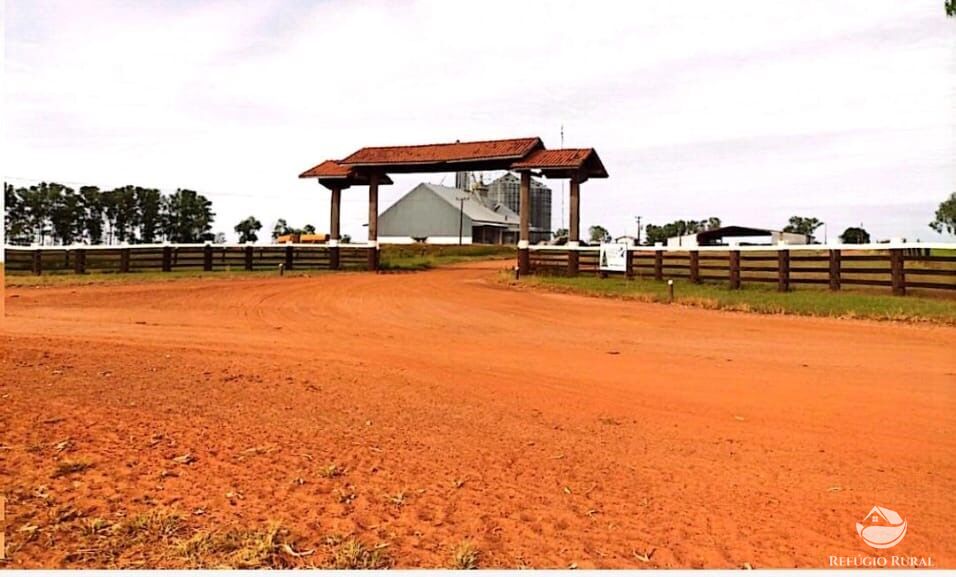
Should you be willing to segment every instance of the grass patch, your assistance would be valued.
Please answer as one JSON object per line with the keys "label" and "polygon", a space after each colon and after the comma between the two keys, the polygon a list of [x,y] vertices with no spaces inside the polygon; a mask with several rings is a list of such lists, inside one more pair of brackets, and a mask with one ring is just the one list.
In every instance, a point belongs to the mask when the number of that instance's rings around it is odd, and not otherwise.
{"label": "grass patch", "polygon": [[272,522],[263,529],[254,530],[231,529],[226,531],[198,532],[191,537],[178,543],[177,552],[189,566],[194,568],[217,567],[228,567],[236,569],[273,568],[287,568],[292,566],[291,557],[304,555],[296,552],[287,541],[288,533],[280,524]]}
{"label": "grass patch", "polygon": [[516,247],[505,245],[423,245],[414,245],[386,245],[382,247],[380,258],[380,266],[381,270],[404,271],[426,270],[438,266],[481,260],[498,259],[512,259],[516,257]]}
{"label": "grass patch", "polygon": [[[835,291],[813,288],[797,288],[788,293],[779,293],[773,285],[744,284],[740,290],[731,290],[719,284],[695,284],[682,280],[674,280],[675,304],[705,308],[761,313],[918,322],[927,322],[956,325],[956,300],[909,295],[904,297],[849,290]],[[534,287],[553,291],[663,303],[668,302],[668,290],[666,282],[649,280],[627,280],[621,277],[599,278],[595,276],[562,277],[558,276],[534,276],[515,281],[508,275],[502,275],[503,281],[513,285]]]}
{"label": "grass patch", "polygon": [[330,566],[334,569],[384,569],[390,567],[392,563],[383,546],[369,548],[357,539],[351,538],[343,540],[336,538],[331,538],[327,541],[330,548]]}
{"label": "grass patch", "polygon": [[[27,273],[7,273],[5,279],[5,286],[9,288],[36,287],[79,286],[110,284],[124,284],[146,282],[167,282],[189,280],[217,280],[247,278],[261,278],[278,277],[278,272],[274,270],[258,270],[254,271],[235,270],[231,271],[183,271],[159,272],[155,271],[123,273],[113,272],[91,272],[80,276],[70,272],[45,272],[40,277]],[[317,270],[294,270],[285,272],[285,277],[309,277],[330,272],[319,269]]]}
{"label": "grass patch", "polygon": [[453,549],[449,567],[450,569],[461,570],[470,570],[478,568],[479,556],[479,549],[470,541],[466,540],[461,542]]}

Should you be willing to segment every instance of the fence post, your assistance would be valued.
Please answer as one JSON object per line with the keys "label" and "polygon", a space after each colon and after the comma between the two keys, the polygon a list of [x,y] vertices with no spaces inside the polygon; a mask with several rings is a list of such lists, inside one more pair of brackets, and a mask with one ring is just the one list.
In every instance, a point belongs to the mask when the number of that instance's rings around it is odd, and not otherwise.
{"label": "fence post", "polygon": [[698,284],[700,283],[699,266],[699,251],[690,251],[690,272],[689,274],[691,283]]}
{"label": "fence post", "polygon": [[829,252],[829,289],[835,291],[841,289],[841,251],[836,249],[831,249]]}
{"label": "fence post", "polygon": [[203,270],[207,272],[213,270],[213,249],[211,243],[206,243],[203,249]]}
{"label": "fence post", "polygon": [[654,254],[654,279],[658,281],[663,281],[663,250],[656,250]]}
{"label": "fence post", "polygon": [[76,249],[74,257],[74,274],[85,274],[86,270],[85,261],[85,249]]}
{"label": "fence post", "polygon": [[789,292],[790,276],[790,257],[789,250],[785,249],[780,249],[778,252],[778,291],[783,292]]}
{"label": "fence post", "polygon": [[293,269],[294,261],[294,251],[293,246],[290,244],[285,246],[285,268],[287,271]]}
{"label": "fence post", "polygon": [[253,247],[250,243],[245,246],[245,270],[249,271],[253,270]]}
{"label": "fence post", "polygon": [[32,270],[33,274],[38,276],[42,274],[42,252],[39,248],[33,251],[32,260]]}
{"label": "fence post", "polygon": [[625,250],[626,252],[626,278],[629,280],[634,278],[634,265],[633,260],[635,253],[634,251],[631,251],[629,246],[626,246]]}
{"label": "fence post", "polygon": [[892,289],[894,295],[902,296],[906,294],[904,266],[904,260],[903,249],[890,249]]}
{"label": "fence post", "polygon": [[171,272],[172,268],[172,247],[168,245],[164,245],[162,253],[162,272]]}
{"label": "fence post", "polygon": [[730,289],[739,289],[741,284],[740,277],[740,252],[737,250],[732,250],[729,254],[729,264],[730,268],[729,273]]}
{"label": "fence post", "polygon": [[130,269],[131,252],[131,248],[122,248],[120,254],[120,273],[129,273]]}

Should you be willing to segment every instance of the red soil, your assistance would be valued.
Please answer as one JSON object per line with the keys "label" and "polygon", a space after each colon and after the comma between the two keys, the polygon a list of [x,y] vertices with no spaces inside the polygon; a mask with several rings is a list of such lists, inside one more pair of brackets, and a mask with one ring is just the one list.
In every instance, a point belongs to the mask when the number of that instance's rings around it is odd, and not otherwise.
{"label": "red soil", "polygon": [[[105,286],[7,290],[0,373],[0,487],[7,496],[8,567],[60,566],[79,545],[70,532],[55,532],[38,492],[89,517],[116,519],[158,506],[185,512],[195,530],[280,520],[293,531],[298,549],[310,548],[330,534],[355,535],[367,544],[385,543],[397,566],[445,566],[454,545],[469,538],[480,548],[482,567],[740,567],[822,567],[832,555],[911,555],[933,558],[935,566],[956,567],[956,436],[956,328],[751,315],[510,289],[496,282],[497,263],[405,275],[340,274],[306,278],[177,281]],[[908,521],[908,534],[896,548],[880,553],[863,544],[854,527],[874,504],[897,511]],[[88,471],[52,478],[58,460],[89,460]],[[335,462],[345,473],[329,480],[318,472]],[[172,460],[188,452],[197,460],[185,466]],[[30,541],[19,530],[30,524],[39,528]]]}

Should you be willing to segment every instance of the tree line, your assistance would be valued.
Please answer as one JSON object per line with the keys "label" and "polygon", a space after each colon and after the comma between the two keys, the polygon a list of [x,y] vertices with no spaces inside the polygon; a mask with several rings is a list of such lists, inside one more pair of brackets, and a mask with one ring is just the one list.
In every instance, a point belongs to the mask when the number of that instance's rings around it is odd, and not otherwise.
{"label": "tree line", "polygon": [[[255,242],[259,239],[259,232],[263,227],[262,222],[254,216],[249,216],[240,221],[233,229],[238,234],[240,243]],[[279,218],[274,225],[270,238],[274,241],[283,236],[296,234],[297,235],[311,235],[316,234],[316,228],[311,224],[307,224],[300,228],[290,226],[285,218]],[[341,241],[345,243],[351,242],[351,237],[346,234],[341,236]]]}
{"label": "tree line", "polygon": [[193,243],[217,240],[211,229],[215,214],[210,200],[193,190],[179,189],[170,194],[164,194],[158,189],[129,185],[105,191],[96,186],[82,186],[77,190],[61,184],[41,182],[35,185],[17,188],[8,183],[4,184],[5,217],[4,222],[7,242],[11,244],[83,244],[150,243],[166,241],[174,243]]}

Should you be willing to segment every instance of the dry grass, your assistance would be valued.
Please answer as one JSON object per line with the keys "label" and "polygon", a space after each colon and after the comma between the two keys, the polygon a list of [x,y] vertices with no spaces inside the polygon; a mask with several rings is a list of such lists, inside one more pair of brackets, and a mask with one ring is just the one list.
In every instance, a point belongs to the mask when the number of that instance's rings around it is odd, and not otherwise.
{"label": "dry grass", "polygon": [[464,540],[454,547],[452,553],[449,568],[459,570],[466,570],[477,569],[480,555],[478,548],[470,540]]}
{"label": "dry grass", "polygon": [[342,476],[345,472],[344,468],[334,463],[330,463],[330,464],[326,466],[319,470],[319,475],[325,478],[330,479]]}
{"label": "dry grass", "polygon": [[197,532],[191,537],[178,543],[176,550],[187,566],[194,568],[225,567],[237,569],[278,568],[288,568],[294,566],[293,559],[306,556],[306,553],[298,553],[288,541],[290,533],[279,524],[272,522],[263,529],[253,530],[232,529],[223,531]]}
{"label": "dry grass", "polygon": [[326,541],[330,549],[330,567],[334,569],[382,569],[390,567],[392,562],[385,550],[386,545],[380,545],[370,548],[355,538],[341,539],[333,537]]}

